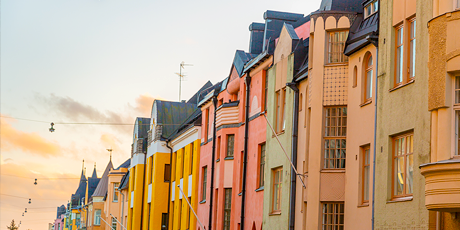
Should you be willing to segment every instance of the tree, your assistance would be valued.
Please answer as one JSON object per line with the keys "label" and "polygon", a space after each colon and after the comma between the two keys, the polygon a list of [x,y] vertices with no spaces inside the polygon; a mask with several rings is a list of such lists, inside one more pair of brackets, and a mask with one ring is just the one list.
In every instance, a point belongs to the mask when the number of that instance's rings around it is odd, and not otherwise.
{"label": "tree", "polygon": [[10,225],[11,226],[7,226],[7,229],[12,230],[17,230],[18,229],[18,225],[17,227],[14,221],[14,219],[13,219]]}

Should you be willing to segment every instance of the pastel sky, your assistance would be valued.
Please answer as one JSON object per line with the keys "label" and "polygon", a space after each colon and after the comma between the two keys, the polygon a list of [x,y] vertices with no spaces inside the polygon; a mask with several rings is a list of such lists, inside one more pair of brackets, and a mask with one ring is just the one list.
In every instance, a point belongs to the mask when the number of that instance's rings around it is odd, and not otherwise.
{"label": "pastel sky", "polygon": [[[85,159],[86,175],[91,174],[95,163],[100,177],[109,159],[107,148],[113,148],[113,162],[116,167],[129,158],[132,140],[132,126],[88,125],[55,125],[55,133],[48,132],[49,122],[94,123],[133,123],[136,117],[149,117],[153,99],[178,100],[178,78],[179,64],[183,61],[194,65],[185,70],[186,76],[182,89],[183,100],[189,98],[209,79],[213,84],[228,76],[235,51],[239,49],[248,51],[249,39],[248,25],[252,22],[263,22],[263,12],[270,10],[307,14],[319,8],[320,0],[299,1],[261,0],[246,1],[242,0],[225,1],[196,0],[192,1],[115,0],[1,0],[1,48],[0,123],[1,165],[0,198],[0,230],[14,220],[22,222],[21,229],[45,230],[55,218],[57,206],[66,204],[78,186],[78,178],[82,169],[82,160]],[[38,185],[32,185],[36,177],[43,178],[71,178],[67,179],[39,179]],[[36,122],[6,118],[4,116],[42,121]],[[28,200],[7,195],[32,198],[32,204],[27,204]],[[23,218],[22,213],[27,206],[28,211]]]}

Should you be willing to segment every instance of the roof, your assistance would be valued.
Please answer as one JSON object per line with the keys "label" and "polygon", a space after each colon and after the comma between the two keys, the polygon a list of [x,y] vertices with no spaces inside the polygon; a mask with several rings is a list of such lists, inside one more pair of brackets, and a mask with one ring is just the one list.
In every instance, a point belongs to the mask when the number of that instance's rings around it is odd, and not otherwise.
{"label": "roof", "polygon": [[378,38],[379,30],[378,32],[379,26],[379,13],[375,13],[364,19],[360,14],[351,26],[349,35],[346,42],[345,47],[344,54],[348,56],[371,43],[378,45]]}
{"label": "roof", "polygon": [[131,160],[131,158],[128,159],[118,167],[115,169],[118,170],[122,168],[129,168]]}
{"label": "roof", "polygon": [[113,165],[111,160],[110,160],[97,186],[93,194],[91,195],[94,197],[104,197],[106,194],[108,190],[108,175],[111,169],[113,169]]}
{"label": "roof", "polygon": [[60,205],[62,206],[57,207],[57,219],[60,219],[61,214],[65,214],[66,210],[66,207],[64,205]]}
{"label": "roof", "polygon": [[202,97],[203,99],[198,103],[198,107],[200,107],[202,106],[210,100],[214,96],[216,96],[225,89],[226,86],[228,81],[228,77],[224,80],[219,82],[205,90],[200,94],[204,95]]}
{"label": "roof", "polygon": [[129,185],[129,176],[130,172],[128,171],[122,178],[120,182],[119,189],[120,190],[128,189]]}
{"label": "roof", "polygon": [[200,120],[202,112],[200,108],[197,108],[192,115],[189,116],[173,133],[166,139],[171,140],[172,140],[179,136],[184,132],[190,127],[198,125],[202,125],[201,124]]}
{"label": "roof", "polygon": [[93,172],[91,178],[97,178],[96,166],[95,168],[94,166]]}
{"label": "roof", "polygon": [[212,86],[212,83],[209,81],[208,81],[191,97],[187,102],[187,103],[198,104],[201,98],[200,97],[200,92]]}
{"label": "roof", "polygon": [[231,69],[232,71],[234,66],[240,78],[241,77],[242,77],[244,72],[244,68],[245,64],[249,62],[252,59],[258,55],[247,53],[241,50],[237,50],[234,57],[233,64]]}
{"label": "roof", "polygon": [[362,7],[363,0],[322,0],[319,10],[320,11],[338,11],[353,12],[362,13],[363,11],[363,5]]}
{"label": "roof", "polygon": [[196,104],[189,103],[183,102],[178,102],[164,101],[156,100],[154,103],[153,109],[156,109],[156,121],[158,125],[162,125],[161,129],[163,129],[161,133],[163,138],[170,136],[190,115],[194,112],[196,108]]}
{"label": "roof", "polygon": [[97,187],[100,180],[100,178],[97,178],[91,177],[89,178],[88,179],[88,185],[87,183],[88,189],[87,188],[88,192],[88,197],[91,197],[92,196],[94,192]]}

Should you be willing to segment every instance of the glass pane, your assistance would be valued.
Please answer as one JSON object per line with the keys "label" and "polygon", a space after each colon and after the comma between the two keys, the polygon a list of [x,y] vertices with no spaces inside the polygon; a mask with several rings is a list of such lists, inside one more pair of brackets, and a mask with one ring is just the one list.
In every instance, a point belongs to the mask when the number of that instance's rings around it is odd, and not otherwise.
{"label": "glass pane", "polygon": [[457,150],[456,155],[460,155],[460,134],[459,136],[460,128],[460,111],[457,111],[456,114],[457,119],[456,117],[457,126],[457,130],[454,132],[456,132],[457,144]]}
{"label": "glass pane", "polygon": [[371,70],[367,72],[366,89],[366,99],[368,99],[372,97],[372,79],[373,71]]}
{"label": "glass pane", "polygon": [[394,195],[402,195],[403,193],[404,180],[403,169],[404,165],[403,164],[403,157],[399,157],[394,159]]}
{"label": "glass pane", "polygon": [[396,83],[400,83],[402,82],[403,72],[403,67],[402,69],[403,63],[403,47],[401,44],[401,46],[397,48],[397,70],[396,75],[397,73],[396,79]]}
{"label": "glass pane", "polygon": [[373,4],[374,8],[374,12],[377,12],[378,10],[378,1],[375,1]]}
{"label": "glass pane", "polygon": [[413,165],[413,156],[412,154],[407,156],[407,163],[406,170],[407,168],[406,177],[406,194],[412,194],[413,192],[413,170],[414,172]]}
{"label": "glass pane", "polygon": [[369,166],[365,166],[367,167],[364,167],[364,177],[363,186],[364,184],[363,200],[369,200],[369,177],[370,169],[369,171],[370,167]]}
{"label": "glass pane", "polygon": [[460,76],[456,76],[455,79],[455,102],[456,104],[460,103]]}

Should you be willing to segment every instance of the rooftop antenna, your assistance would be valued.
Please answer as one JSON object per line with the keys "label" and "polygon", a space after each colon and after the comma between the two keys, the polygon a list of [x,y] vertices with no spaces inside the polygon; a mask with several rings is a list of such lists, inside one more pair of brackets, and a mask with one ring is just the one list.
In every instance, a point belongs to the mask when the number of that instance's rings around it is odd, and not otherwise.
{"label": "rooftop antenna", "polygon": [[179,73],[175,73],[179,76],[179,103],[181,100],[181,83],[183,79],[186,76],[182,74],[182,69],[185,69],[185,66],[193,66],[193,64],[186,64],[183,60],[180,64],[180,71]]}
{"label": "rooftop antenna", "polygon": [[106,149],[110,154],[110,162],[112,159],[112,153],[113,149],[111,147],[110,149]]}

